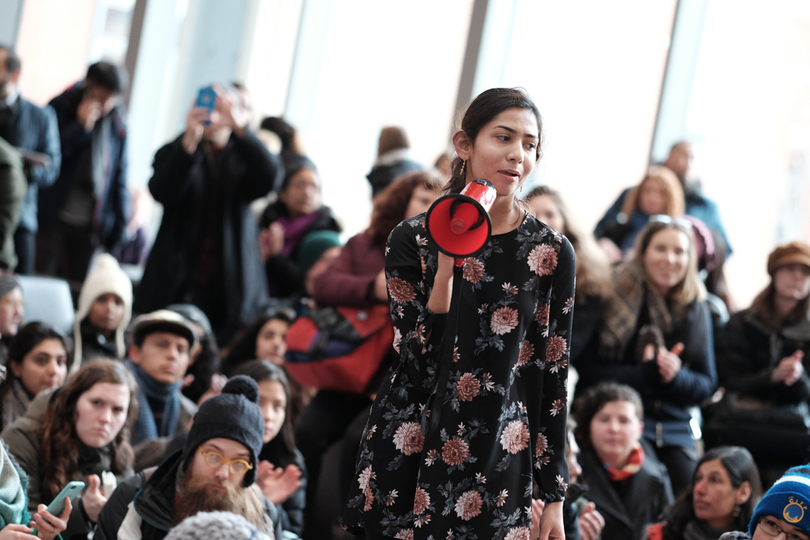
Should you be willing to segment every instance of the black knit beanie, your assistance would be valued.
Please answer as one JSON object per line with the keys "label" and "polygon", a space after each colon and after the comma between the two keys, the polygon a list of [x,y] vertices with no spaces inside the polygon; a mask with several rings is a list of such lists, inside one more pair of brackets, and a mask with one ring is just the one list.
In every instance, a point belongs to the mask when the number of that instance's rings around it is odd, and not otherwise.
{"label": "black knit beanie", "polygon": [[246,488],[254,482],[258,458],[263,445],[264,419],[259,405],[259,391],[257,383],[248,376],[239,375],[229,379],[223,388],[221,394],[205,401],[200,407],[194,418],[183,453],[183,469],[187,469],[200,445],[211,439],[222,438],[233,440],[245,446],[251,454],[251,462],[254,468],[248,471],[244,477],[243,484]]}

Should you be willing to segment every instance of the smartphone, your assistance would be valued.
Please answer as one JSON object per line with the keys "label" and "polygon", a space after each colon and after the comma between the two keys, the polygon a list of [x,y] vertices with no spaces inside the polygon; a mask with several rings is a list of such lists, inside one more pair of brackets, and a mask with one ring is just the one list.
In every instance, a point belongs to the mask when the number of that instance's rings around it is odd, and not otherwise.
{"label": "smartphone", "polygon": [[[195,107],[208,110],[210,115],[213,111],[215,106],[217,95],[213,87],[211,86],[200,88]],[[209,125],[211,121],[206,121],[205,124]]]}
{"label": "smartphone", "polygon": [[67,484],[53,500],[50,504],[47,509],[48,512],[55,516],[59,516],[64,509],[65,503],[65,499],[69,498],[72,502],[78,494],[79,495],[85,486],[85,483],[81,481],[72,481]]}

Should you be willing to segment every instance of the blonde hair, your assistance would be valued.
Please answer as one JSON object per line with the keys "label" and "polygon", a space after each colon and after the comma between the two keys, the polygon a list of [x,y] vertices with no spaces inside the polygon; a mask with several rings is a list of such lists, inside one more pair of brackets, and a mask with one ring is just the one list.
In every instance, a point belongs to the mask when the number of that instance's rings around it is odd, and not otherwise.
{"label": "blonde hair", "polygon": [[665,192],[667,200],[665,204],[665,209],[662,213],[674,217],[679,217],[683,215],[685,210],[685,201],[683,188],[676,174],[668,168],[664,166],[652,166],[647,171],[641,182],[627,194],[621,211],[627,216],[631,216],[635,210],[639,209],[639,201],[641,189],[644,183],[649,180],[658,182]]}

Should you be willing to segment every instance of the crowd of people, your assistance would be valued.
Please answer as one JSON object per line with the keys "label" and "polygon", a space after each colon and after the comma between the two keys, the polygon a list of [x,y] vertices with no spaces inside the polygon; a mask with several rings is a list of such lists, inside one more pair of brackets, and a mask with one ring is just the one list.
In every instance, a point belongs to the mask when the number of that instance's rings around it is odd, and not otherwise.
{"label": "crowd of people", "polygon": [[[808,468],[787,469],[810,461],[810,316],[810,244],[799,239],[777,246],[763,264],[772,280],[747,309],[738,310],[725,282],[723,265],[732,250],[716,203],[705,196],[692,170],[693,151],[688,141],[675,142],[666,161],[649,167],[638,184],[623,191],[590,233],[556,190],[544,185],[522,193],[542,153],[543,125],[538,109],[523,90],[488,89],[466,108],[452,142],[454,151],[427,168],[413,159],[402,128],[384,127],[368,179],[374,199],[369,227],[341,244],[341,224],[321,198],[323,180],[294,127],[281,118],[266,118],[254,129],[247,90],[240,85],[216,84],[214,109],[191,106],[184,131],[156,152],[148,195],[127,188],[125,71],[104,61],[89,66],[86,77],[41,108],[19,93],[21,61],[10,47],[0,47],[0,357],[4,371],[0,397],[0,539],[34,532],[42,538],[187,538],[216,521],[242,537],[341,539],[350,532],[372,538],[626,539],[683,540],[778,536],[810,540]],[[424,214],[443,193],[459,193],[476,177],[491,180],[497,196],[490,212],[492,235],[480,253],[458,260],[436,248]],[[70,282],[77,300],[72,333],[26,317],[25,275],[53,276]],[[142,211],[150,195],[164,210],[154,243],[146,245]],[[55,516],[45,507],[72,480],[84,481],[84,492]],[[133,263],[145,268],[136,280],[124,268]]]}

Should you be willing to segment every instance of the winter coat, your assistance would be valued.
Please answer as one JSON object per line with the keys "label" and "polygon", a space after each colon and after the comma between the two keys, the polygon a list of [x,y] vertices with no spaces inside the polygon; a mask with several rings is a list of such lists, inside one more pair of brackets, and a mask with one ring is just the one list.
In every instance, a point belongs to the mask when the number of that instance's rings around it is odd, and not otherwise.
{"label": "winter coat", "polygon": [[14,235],[19,223],[28,187],[24,173],[21,157],[11,144],[0,138],[0,269],[4,270],[13,271],[18,262],[15,250]]}
{"label": "winter coat", "polygon": [[[730,391],[736,391],[751,397],[782,404],[794,404],[804,400],[810,400],[810,377],[807,372],[810,368],[810,313],[797,322],[778,331],[766,327],[753,309],[749,308],[733,315],[717,340],[717,366],[720,384]],[[793,354],[797,349],[804,352],[804,370],[800,378],[793,384],[788,386],[783,383],[773,383],[770,378],[773,370],[782,359]]]}
{"label": "winter coat", "polygon": [[135,298],[134,312],[149,312],[177,303],[183,303],[199,262],[202,224],[215,217],[204,214],[210,197],[221,197],[222,210],[218,259],[216,263],[222,265],[221,293],[226,313],[206,314],[211,320],[224,320],[233,325],[250,323],[267,298],[266,280],[258,248],[258,229],[249,208],[252,201],[276,189],[281,181],[283,170],[278,158],[270,154],[253,132],[247,131],[243,137],[233,135],[217,159],[221,182],[215,185],[212,179],[212,168],[201,143],[193,154],[188,154],[182,146],[183,135],[158,150],[154,162],[154,174],[149,183],[149,188],[156,201],[164,206],[163,219]]}
{"label": "winter coat", "polygon": [[351,237],[343,248],[340,255],[333,261],[328,270],[321,274],[314,282],[313,298],[319,306],[333,306],[366,307],[385,302],[376,298],[374,294],[374,286],[378,274],[385,269],[385,246],[372,244],[370,235],[364,232]]}
{"label": "winter coat", "polygon": [[[45,490],[42,485],[44,470],[44,465],[40,459],[40,450],[41,440],[36,432],[42,422],[42,417],[54,392],[46,390],[37,395],[31,403],[25,415],[2,431],[0,438],[7,443],[9,451],[17,460],[29,477],[28,497],[29,501],[28,510],[33,514],[37,509],[38,504],[49,504],[57,494]],[[94,474],[100,477],[103,471],[112,471],[109,445],[102,448],[92,448],[82,444],[79,455],[79,478],[87,484],[89,476]],[[77,539],[85,539],[95,526],[84,514],[83,504],[80,496],[75,499],[65,532],[61,533],[64,540]],[[115,477],[120,482],[132,475],[132,471],[128,470]]]}
{"label": "winter coat", "polygon": [[658,520],[660,514],[673,500],[672,488],[665,468],[655,457],[654,452],[646,448],[644,461],[640,470],[628,480],[620,494],[609,477],[606,469],[593,449],[583,449],[578,458],[582,471],[582,479],[588,486],[584,496],[594,504],[605,520],[605,526],[601,533],[601,540],[623,540],[640,538],[648,526]]}
{"label": "winter coat", "polygon": [[[56,227],[60,222],[59,215],[76,178],[76,168],[82,153],[92,142],[92,132],[88,133],[78,120],[77,110],[83,98],[84,88],[79,83],[52,100],[50,104],[55,111],[58,120],[62,159],[60,173],[54,184],[48,188],[40,191],[38,219],[42,228]],[[100,197],[96,202],[93,227],[102,246],[110,250],[123,236],[130,214],[130,198],[127,186],[127,131],[124,107],[118,104],[109,114],[111,125],[109,137],[109,164],[104,173],[104,183]]]}
{"label": "winter coat", "polygon": [[[116,539],[139,540],[162,540],[176,523],[174,516],[177,483],[182,472],[182,450],[162,462],[158,467],[148,469],[137,474],[119,485],[100,513],[94,540],[112,540]],[[271,536],[279,540],[283,539],[280,519],[276,507],[262,495],[258,487],[254,484],[248,488],[254,490],[264,505],[265,522]]]}

